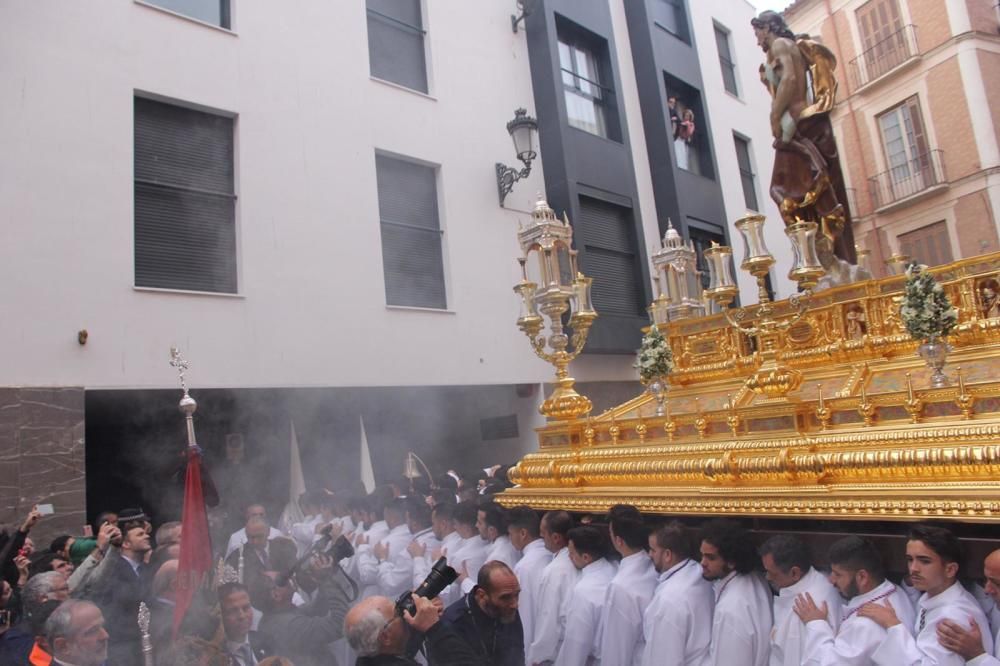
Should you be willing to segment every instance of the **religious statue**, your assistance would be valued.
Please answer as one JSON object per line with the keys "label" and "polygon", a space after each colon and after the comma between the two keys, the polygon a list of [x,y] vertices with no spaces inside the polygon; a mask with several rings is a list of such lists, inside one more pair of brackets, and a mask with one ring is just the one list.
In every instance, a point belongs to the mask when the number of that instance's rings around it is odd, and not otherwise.
{"label": "religious statue", "polygon": [[819,289],[871,278],[868,272],[856,266],[856,254],[845,188],[829,113],[834,106],[837,83],[834,73],[837,58],[828,48],[807,36],[794,36],[779,13],[766,11],[750,21],[759,45],[767,57],[760,69],[762,81],[772,95],[770,122],[774,140],[775,158],[769,193],[777,205],[786,226],[801,220],[816,222],[820,230],[816,243],[818,257],[828,273],[819,281]]}
{"label": "religious statue", "polygon": [[983,318],[993,318],[1000,317],[1000,284],[994,279],[989,279],[980,284],[980,293],[981,313]]}
{"label": "religious statue", "polygon": [[860,306],[854,305],[848,309],[845,316],[846,322],[846,332],[848,340],[857,341],[862,340],[867,331],[867,326],[865,312]]}

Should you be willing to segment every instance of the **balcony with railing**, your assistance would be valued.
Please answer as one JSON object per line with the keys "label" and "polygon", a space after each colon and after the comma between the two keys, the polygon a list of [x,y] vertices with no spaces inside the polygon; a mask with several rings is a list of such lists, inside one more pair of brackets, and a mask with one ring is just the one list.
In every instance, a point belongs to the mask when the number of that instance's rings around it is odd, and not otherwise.
{"label": "balcony with railing", "polygon": [[947,187],[943,166],[943,150],[932,150],[900,163],[886,171],[869,178],[869,187],[874,199],[876,212],[884,212]]}
{"label": "balcony with railing", "polygon": [[861,215],[858,205],[856,190],[857,189],[849,187],[845,189],[847,200],[847,205],[852,219],[858,219]]}
{"label": "balcony with railing", "polygon": [[906,25],[882,40],[876,43],[849,63],[849,70],[853,90],[857,90],[873,82],[918,56],[919,52],[915,25]]}

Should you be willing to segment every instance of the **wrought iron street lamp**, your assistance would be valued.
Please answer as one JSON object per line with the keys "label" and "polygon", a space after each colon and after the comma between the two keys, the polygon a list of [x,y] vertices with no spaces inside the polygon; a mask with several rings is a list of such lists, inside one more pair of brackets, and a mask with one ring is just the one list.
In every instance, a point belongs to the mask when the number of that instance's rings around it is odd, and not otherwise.
{"label": "wrought iron street lamp", "polygon": [[507,123],[507,130],[513,141],[517,157],[525,166],[520,170],[509,167],[499,162],[495,165],[500,206],[503,206],[506,195],[511,191],[515,182],[527,177],[530,173],[531,163],[537,156],[537,133],[538,125],[535,119],[527,115],[527,111],[522,107],[515,111],[515,118]]}

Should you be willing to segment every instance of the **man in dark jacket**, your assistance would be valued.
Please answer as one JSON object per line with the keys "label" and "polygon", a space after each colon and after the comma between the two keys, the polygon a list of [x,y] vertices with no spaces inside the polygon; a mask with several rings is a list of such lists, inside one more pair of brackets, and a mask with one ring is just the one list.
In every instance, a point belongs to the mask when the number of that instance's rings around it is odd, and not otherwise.
{"label": "man in dark jacket", "polygon": [[[375,596],[365,599],[352,608],[345,620],[345,634],[351,647],[359,656],[355,666],[417,666],[418,662],[407,651],[409,647],[423,643],[429,666],[487,666],[445,623],[439,621],[443,609],[441,602],[411,595],[416,611],[412,616],[407,610],[400,616],[393,601],[383,596]],[[415,636],[423,638],[418,641],[410,640]]]}
{"label": "man in dark jacket", "polygon": [[518,611],[520,587],[517,577],[505,563],[494,560],[483,565],[478,574],[477,585],[468,595],[451,605],[445,612],[443,618],[485,664],[492,666],[525,666],[523,629]]}

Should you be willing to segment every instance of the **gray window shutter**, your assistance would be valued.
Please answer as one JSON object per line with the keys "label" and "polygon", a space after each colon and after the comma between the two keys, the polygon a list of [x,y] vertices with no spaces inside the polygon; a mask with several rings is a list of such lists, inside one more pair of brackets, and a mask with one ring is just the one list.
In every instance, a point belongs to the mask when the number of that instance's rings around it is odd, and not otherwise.
{"label": "gray window shutter", "polygon": [[135,97],[134,157],[135,241],[135,286],[228,293],[237,293],[233,146],[233,119]]}
{"label": "gray window shutter", "polygon": [[439,223],[435,168],[381,155],[376,155],[376,168],[384,273],[387,304],[394,305],[443,309],[447,307],[444,280],[442,249],[442,234]]}
{"label": "gray window shutter", "polygon": [[580,197],[580,216],[573,222],[575,243],[581,249],[580,264],[584,273],[593,279],[592,297],[595,308],[599,314],[630,316],[643,315],[645,310],[637,263],[637,248],[634,226],[630,209],[588,197]]}
{"label": "gray window shutter", "polygon": [[367,0],[367,25],[371,75],[422,92],[428,92],[425,57],[424,36],[419,0]]}

